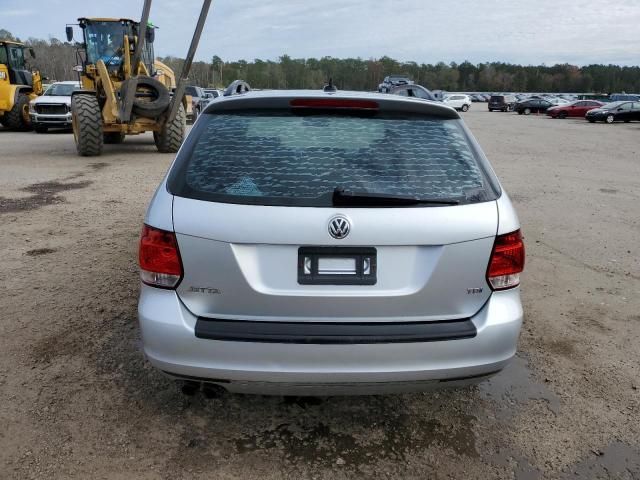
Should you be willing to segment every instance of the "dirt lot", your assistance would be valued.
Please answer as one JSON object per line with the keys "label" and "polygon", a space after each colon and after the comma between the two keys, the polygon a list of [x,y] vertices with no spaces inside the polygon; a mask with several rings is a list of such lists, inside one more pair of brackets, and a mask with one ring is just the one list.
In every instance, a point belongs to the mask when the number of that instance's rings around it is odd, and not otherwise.
{"label": "dirt lot", "polygon": [[0,478],[221,478],[228,479],[453,478],[488,479],[597,478],[640,479],[640,240],[640,124],[592,125],[582,121],[486,112],[486,105],[476,105],[465,117],[480,141],[519,210],[528,249],[528,265],[522,289],[526,313],[518,358],[508,369],[488,383],[464,390],[399,396],[307,399],[237,396],[209,399],[200,394],[189,398],[147,364],[141,354],[136,315],[138,284],[136,261],[137,240],[146,205],[173,157],[156,153],[150,137],[134,138],[119,146],[107,146],[102,158],[77,158],[70,134],[0,133],[0,288]]}

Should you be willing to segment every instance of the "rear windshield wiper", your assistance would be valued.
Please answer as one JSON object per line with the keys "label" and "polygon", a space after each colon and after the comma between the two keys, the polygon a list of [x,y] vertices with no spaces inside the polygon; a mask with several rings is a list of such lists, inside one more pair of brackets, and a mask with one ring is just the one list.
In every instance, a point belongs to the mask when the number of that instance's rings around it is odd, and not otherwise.
{"label": "rear windshield wiper", "polygon": [[338,187],[334,190],[332,197],[333,206],[403,206],[418,205],[422,204],[427,205],[457,205],[461,201],[453,199],[431,199],[380,193],[358,192],[347,191],[342,188]]}

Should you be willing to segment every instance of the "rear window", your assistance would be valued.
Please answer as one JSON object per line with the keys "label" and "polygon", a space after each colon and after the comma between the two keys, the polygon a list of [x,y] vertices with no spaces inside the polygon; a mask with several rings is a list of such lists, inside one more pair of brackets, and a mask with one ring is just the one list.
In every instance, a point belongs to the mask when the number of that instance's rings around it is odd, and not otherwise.
{"label": "rear window", "polygon": [[408,115],[396,116],[378,114],[373,117],[364,117],[326,114],[294,115],[288,112],[259,112],[207,114],[199,121],[172,170],[168,183],[170,192],[177,196],[218,202],[291,206],[331,206],[331,197],[335,189],[340,187],[350,191],[438,199],[456,199],[463,203],[471,203],[495,199],[496,193],[470,145],[459,120]]}
{"label": "rear window", "polygon": [[505,99],[505,97],[503,96],[491,96],[490,101],[493,102],[503,102]]}

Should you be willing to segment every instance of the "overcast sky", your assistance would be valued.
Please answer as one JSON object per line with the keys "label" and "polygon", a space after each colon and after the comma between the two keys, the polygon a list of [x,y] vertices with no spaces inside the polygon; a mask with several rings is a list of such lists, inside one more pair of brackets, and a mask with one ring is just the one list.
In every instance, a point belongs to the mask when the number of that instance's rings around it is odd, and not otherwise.
{"label": "overcast sky", "polygon": [[[489,61],[504,61],[522,64],[591,63],[640,65],[640,0],[350,0],[214,0],[196,57],[208,61],[215,53],[225,60],[275,59],[285,53],[293,57],[379,57],[385,55],[398,59],[429,63],[470,60],[474,63]],[[140,17],[143,0],[0,0],[0,26],[22,38],[54,36],[63,40],[65,23],[72,23],[80,16],[127,17],[136,19]],[[154,0],[150,18],[159,28],[156,37],[156,54],[185,57],[201,5],[201,0]]]}

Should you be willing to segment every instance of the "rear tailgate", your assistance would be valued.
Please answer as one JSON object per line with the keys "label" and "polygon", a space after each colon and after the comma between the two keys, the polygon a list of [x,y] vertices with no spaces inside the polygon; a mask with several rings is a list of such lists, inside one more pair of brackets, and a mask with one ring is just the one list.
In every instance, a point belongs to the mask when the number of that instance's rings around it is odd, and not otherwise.
{"label": "rear tailgate", "polygon": [[[175,197],[174,204],[174,220],[184,268],[184,278],[178,290],[179,297],[194,314],[207,317],[285,320],[334,320],[336,316],[346,321],[380,320],[397,321],[465,318],[477,313],[491,293],[486,286],[485,274],[497,227],[497,210],[495,202],[453,207],[398,209],[323,209],[219,204]],[[298,281],[298,251],[300,246],[375,247],[377,255],[377,281],[375,285],[301,285]],[[346,215],[353,224],[349,237],[335,241],[327,232],[328,221],[337,213]]]}
{"label": "rear tailgate", "polygon": [[[177,292],[182,302],[196,315],[213,318],[282,321],[388,321],[443,320],[471,317],[490,297],[485,275],[498,224],[495,192],[484,168],[477,164],[455,110],[437,104],[379,96],[372,100],[329,98],[317,98],[247,98],[215,102],[208,108],[209,116],[196,126],[195,137],[188,140],[169,177],[169,189],[174,195],[173,218],[185,274]],[[327,203],[325,194],[337,186],[366,191],[445,199],[471,190],[485,193],[459,205],[392,208],[339,208]],[[349,256],[374,260],[376,279],[369,281],[306,282],[300,276],[307,251],[318,252],[317,264],[336,265],[335,253],[349,248]],[[329,234],[329,221],[338,214],[349,220],[351,228],[347,237],[338,240]],[[322,113],[290,113],[290,108],[301,106],[322,107]],[[346,104],[366,112],[353,118],[352,112],[341,111]],[[392,110],[401,117],[378,115],[378,111]],[[338,115],[324,110],[340,108]]]}

